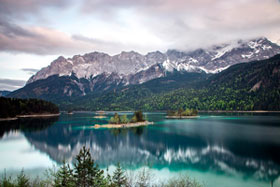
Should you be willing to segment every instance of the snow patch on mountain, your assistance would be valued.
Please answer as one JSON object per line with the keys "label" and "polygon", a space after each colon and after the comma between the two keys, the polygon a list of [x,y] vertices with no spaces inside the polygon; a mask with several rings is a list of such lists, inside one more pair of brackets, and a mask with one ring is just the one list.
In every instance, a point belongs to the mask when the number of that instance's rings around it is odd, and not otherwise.
{"label": "snow patch on mountain", "polygon": [[117,83],[126,84],[138,84],[160,77],[165,76],[165,72],[181,71],[182,72],[199,72],[203,71],[207,73],[218,73],[237,63],[266,59],[280,53],[280,47],[265,38],[259,38],[251,40],[243,41],[241,40],[235,41],[225,44],[218,45],[205,49],[199,49],[192,51],[185,52],[176,50],[168,50],[165,54],[157,51],[142,55],[134,51],[125,52],[112,56],[104,53],[96,52],[88,53],[84,55],[76,55],[71,58],[66,59],[62,56],[52,62],[49,66],[42,69],[30,78],[27,83],[28,84],[41,79],[45,79],[52,75],[65,76],[75,75],[79,79],[84,78],[92,81],[96,76],[104,75],[102,80],[105,79],[110,79],[110,82],[115,82],[111,79],[117,79]]}
{"label": "snow patch on mountain", "polygon": [[224,67],[223,67],[213,70],[208,70],[203,67],[199,67],[199,69],[200,69],[206,73],[208,73],[215,74],[220,72],[230,67],[229,65]]}
{"label": "snow patch on mountain", "polygon": [[170,72],[173,71],[174,67],[173,65],[167,57],[167,61],[166,59],[163,63],[163,67],[166,68],[164,69]]}
{"label": "snow patch on mountain", "polygon": [[241,55],[243,59],[244,58],[250,58],[255,54],[253,52],[249,52],[249,54],[243,54]]}
{"label": "snow patch on mountain", "polygon": [[231,44],[224,44],[221,46],[216,46],[214,47],[216,48],[212,49],[215,55],[214,56],[211,60],[212,60],[212,61],[221,57],[232,50],[233,49],[239,47],[239,46],[238,42],[234,41],[236,42],[232,42]]}

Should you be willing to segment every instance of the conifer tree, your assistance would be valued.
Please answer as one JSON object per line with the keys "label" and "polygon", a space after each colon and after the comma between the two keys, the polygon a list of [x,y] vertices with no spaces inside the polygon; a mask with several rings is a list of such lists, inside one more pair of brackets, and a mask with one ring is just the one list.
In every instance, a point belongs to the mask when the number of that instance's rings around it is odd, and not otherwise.
{"label": "conifer tree", "polygon": [[127,115],[123,115],[121,116],[120,117],[120,122],[123,124],[125,124],[129,122],[128,117],[127,119]]}
{"label": "conifer tree", "polygon": [[65,161],[63,161],[63,165],[60,168],[55,177],[54,183],[55,181],[55,187],[61,187],[65,186],[69,187],[73,187],[75,186],[75,182],[73,174],[73,170],[70,167],[68,163],[67,165]]}
{"label": "conifer tree", "polygon": [[14,185],[10,176],[8,178],[6,174],[6,169],[4,169],[4,173],[3,177],[0,182],[0,186],[9,187],[15,187],[15,185]]}
{"label": "conifer tree", "polygon": [[116,170],[114,171],[113,178],[113,182],[114,186],[118,187],[122,187],[127,185],[128,182],[123,170],[122,169],[119,163],[118,162]]}
{"label": "conifer tree", "polygon": [[17,176],[17,185],[15,186],[22,187],[29,187],[30,185],[30,183],[28,177],[26,177],[25,173],[24,175],[24,170],[20,171],[22,172]]}
{"label": "conifer tree", "polygon": [[74,165],[74,170],[75,174],[74,175],[76,179],[76,186],[80,187],[97,186],[104,186],[106,185],[106,181],[104,178],[103,174],[103,170],[100,170],[98,166],[94,162],[89,151],[89,149],[86,149],[84,146],[80,151],[80,152],[76,157],[76,161],[77,161]]}

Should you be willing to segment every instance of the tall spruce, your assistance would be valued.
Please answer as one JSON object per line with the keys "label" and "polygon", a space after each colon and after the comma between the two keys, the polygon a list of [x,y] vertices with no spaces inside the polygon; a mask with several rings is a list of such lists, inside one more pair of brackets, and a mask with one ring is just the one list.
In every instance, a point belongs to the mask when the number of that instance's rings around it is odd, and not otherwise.
{"label": "tall spruce", "polygon": [[96,165],[90,154],[89,149],[86,149],[85,146],[80,150],[80,152],[76,157],[76,162],[74,165],[74,170],[75,174],[74,175],[76,179],[76,186],[79,187],[98,186],[104,186],[106,185],[106,181],[103,174],[103,170],[100,170],[98,166],[99,165]]}
{"label": "tall spruce", "polygon": [[22,172],[17,176],[16,182],[17,180],[17,185],[15,186],[20,187],[28,187],[30,186],[30,182],[28,177],[24,174],[24,170],[20,171]]}
{"label": "tall spruce", "polygon": [[113,186],[119,187],[123,187],[128,185],[128,181],[125,175],[125,173],[123,169],[121,167],[119,163],[118,162],[117,167],[113,174]]}
{"label": "tall spruce", "polygon": [[67,165],[65,161],[63,161],[63,165],[61,166],[59,170],[56,174],[54,182],[55,182],[55,187],[65,187],[63,186],[71,187],[75,187],[75,180],[73,175],[73,171],[70,167],[68,163]]}
{"label": "tall spruce", "polygon": [[132,123],[138,122],[142,122],[145,121],[142,111],[137,111],[135,112],[134,113],[134,114],[131,120]]}

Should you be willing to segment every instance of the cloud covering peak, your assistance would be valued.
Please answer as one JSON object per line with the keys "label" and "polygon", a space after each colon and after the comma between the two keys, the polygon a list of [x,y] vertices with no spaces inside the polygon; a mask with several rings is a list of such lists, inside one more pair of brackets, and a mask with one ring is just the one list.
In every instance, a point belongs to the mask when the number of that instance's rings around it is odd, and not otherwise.
{"label": "cloud covering peak", "polygon": [[137,1],[125,0],[84,0],[80,1],[52,0],[48,1],[40,0],[23,0],[19,1],[11,0],[0,0],[1,7],[0,10],[0,51],[37,54],[42,55],[55,54],[72,55],[76,53],[90,52],[96,50],[111,53],[117,53],[123,50],[136,50],[143,53],[153,50],[165,50],[172,48],[187,50],[195,48],[224,42],[230,40],[251,38],[261,36],[267,37],[273,41],[277,41],[280,37],[280,3],[276,0],[237,0],[233,1],[215,0],[141,0]]}

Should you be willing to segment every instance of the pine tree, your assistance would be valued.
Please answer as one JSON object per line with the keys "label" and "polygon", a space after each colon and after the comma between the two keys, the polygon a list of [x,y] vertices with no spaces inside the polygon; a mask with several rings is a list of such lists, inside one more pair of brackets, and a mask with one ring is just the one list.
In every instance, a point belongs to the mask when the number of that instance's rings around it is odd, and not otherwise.
{"label": "pine tree", "polygon": [[22,172],[17,176],[17,185],[15,186],[22,187],[29,187],[30,185],[29,179],[28,179],[24,173],[24,170],[20,171]]}
{"label": "pine tree", "polygon": [[70,187],[75,186],[75,182],[73,174],[73,170],[70,168],[69,164],[66,164],[64,160],[62,165],[59,170],[56,174],[55,178],[54,182],[55,180],[55,186],[57,187],[61,187],[65,186]]}
{"label": "pine tree", "polygon": [[119,187],[126,186],[128,182],[123,170],[122,169],[119,163],[118,162],[116,170],[114,171],[113,178],[113,186]]}
{"label": "pine tree", "polygon": [[132,123],[138,122],[142,122],[146,120],[144,119],[142,111],[137,111],[135,112],[134,113],[134,114],[131,120]]}
{"label": "pine tree", "polygon": [[127,115],[124,115],[120,116],[120,123],[125,124],[129,122],[128,117],[127,119]]}
{"label": "pine tree", "polygon": [[116,112],[114,115],[114,117],[111,117],[109,123],[114,124],[119,124],[121,122],[120,117]]}
{"label": "pine tree", "polygon": [[14,185],[10,176],[8,178],[6,174],[6,169],[4,169],[4,174],[2,180],[0,182],[0,186],[7,187],[14,187],[17,185]]}
{"label": "pine tree", "polygon": [[132,123],[136,123],[137,121],[137,117],[135,115],[131,118],[130,122]]}
{"label": "pine tree", "polygon": [[103,174],[103,170],[100,170],[98,166],[94,162],[89,151],[89,149],[86,149],[84,146],[80,151],[80,152],[76,157],[76,161],[77,161],[74,165],[74,170],[75,174],[74,175],[76,179],[76,186],[82,187],[93,186],[102,186],[106,185],[106,181],[104,178]]}

